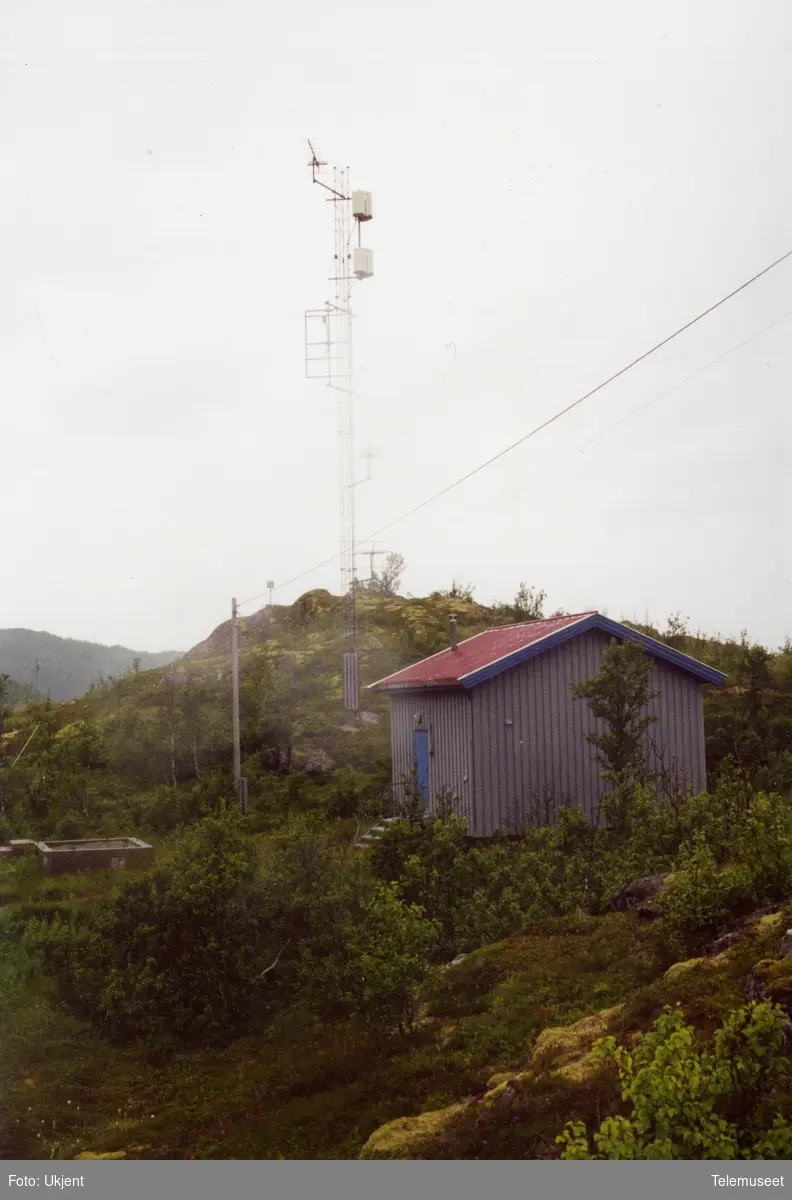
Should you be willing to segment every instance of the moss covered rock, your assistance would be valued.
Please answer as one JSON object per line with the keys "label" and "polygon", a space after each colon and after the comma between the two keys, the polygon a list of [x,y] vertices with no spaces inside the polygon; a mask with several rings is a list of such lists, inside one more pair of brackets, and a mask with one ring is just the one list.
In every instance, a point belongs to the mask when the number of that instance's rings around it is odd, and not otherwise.
{"label": "moss covered rock", "polygon": [[783,920],[783,915],[781,911],[765,914],[760,917],[756,923],[756,931],[760,934],[772,932],[781,928]]}
{"label": "moss covered rock", "polygon": [[678,979],[682,976],[694,972],[703,971],[716,966],[723,957],[722,953],[707,957],[699,957],[681,961],[673,964],[665,973],[665,979],[670,980],[674,980]]}
{"label": "moss covered rock", "polygon": [[578,1062],[590,1052],[595,1042],[609,1033],[623,1009],[623,1005],[618,1005],[582,1019],[567,1027],[550,1028],[543,1031],[537,1039],[532,1058],[532,1067],[539,1070],[551,1068],[558,1069]]}
{"label": "moss covered rock", "polygon": [[754,968],[754,975],[763,983],[766,997],[786,1007],[792,1007],[792,956],[774,960],[767,959],[760,961]]}
{"label": "moss covered rock", "polygon": [[498,1072],[490,1077],[487,1083],[487,1091],[490,1091],[517,1078],[518,1072]]}
{"label": "moss covered rock", "polygon": [[433,1140],[446,1129],[451,1121],[464,1108],[461,1103],[446,1108],[411,1117],[397,1119],[383,1126],[372,1134],[360,1153],[360,1159],[418,1159],[429,1157]]}
{"label": "moss covered rock", "polygon": [[122,1151],[99,1153],[95,1153],[87,1151],[74,1156],[74,1160],[94,1161],[105,1160],[122,1160],[126,1158],[126,1152]]}

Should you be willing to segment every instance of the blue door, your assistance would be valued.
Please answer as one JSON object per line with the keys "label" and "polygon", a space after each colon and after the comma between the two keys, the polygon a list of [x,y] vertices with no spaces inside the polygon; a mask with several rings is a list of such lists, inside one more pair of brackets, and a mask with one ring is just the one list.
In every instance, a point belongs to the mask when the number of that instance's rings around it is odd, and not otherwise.
{"label": "blue door", "polygon": [[417,789],[424,801],[428,806],[429,798],[429,738],[428,731],[423,729],[415,729],[413,733],[414,759]]}

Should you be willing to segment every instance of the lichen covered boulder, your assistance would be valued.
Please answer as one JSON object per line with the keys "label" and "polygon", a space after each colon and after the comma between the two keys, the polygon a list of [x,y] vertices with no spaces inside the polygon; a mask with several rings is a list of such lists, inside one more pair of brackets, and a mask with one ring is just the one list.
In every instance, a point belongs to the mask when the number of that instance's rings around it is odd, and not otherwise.
{"label": "lichen covered boulder", "polygon": [[461,1103],[412,1117],[399,1118],[383,1126],[373,1133],[359,1154],[360,1159],[419,1159],[430,1156],[432,1142],[463,1108]]}
{"label": "lichen covered boulder", "polygon": [[495,1074],[491,1076],[487,1083],[487,1092],[491,1091],[500,1086],[517,1078],[518,1072],[503,1071]]}
{"label": "lichen covered boulder", "polygon": [[578,1062],[590,1052],[595,1042],[610,1033],[623,1008],[620,1004],[582,1019],[567,1027],[548,1028],[539,1035],[534,1048],[531,1064],[534,1070],[543,1070],[551,1067],[557,1070]]}
{"label": "lichen covered boulder", "polygon": [[792,1008],[792,956],[787,956],[779,959],[770,959],[762,960],[755,965],[753,972],[755,977],[760,980],[764,988],[764,993],[767,998],[787,1008]]}
{"label": "lichen covered boulder", "polygon": [[771,932],[781,927],[783,919],[783,915],[779,910],[761,915],[756,923],[756,931],[760,934]]}
{"label": "lichen covered boulder", "polygon": [[665,973],[665,979],[670,980],[676,979],[681,976],[697,970],[705,969],[713,962],[712,958],[697,957],[687,960],[680,961],[673,964]]}
{"label": "lichen covered boulder", "polygon": [[74,1156],[74,1161],[122,1160],[126,1158],[126,1152],[122,1151],[99,1153],[95,1153],[87,1151],[78,1154]]}

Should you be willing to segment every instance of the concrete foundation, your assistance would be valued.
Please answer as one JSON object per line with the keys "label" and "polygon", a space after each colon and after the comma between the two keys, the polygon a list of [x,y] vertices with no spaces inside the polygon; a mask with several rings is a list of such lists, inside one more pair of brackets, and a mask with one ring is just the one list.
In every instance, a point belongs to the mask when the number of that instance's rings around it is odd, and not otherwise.
{"label": "concrete foundation", "polygon": [[41,842],[36,844],[44,873],[49,875],[92,869],[121,869],[149,864],[154,859],[154,850],[152,846],[136,838],[108,838]]}
{"label": "concrete foundation", "polygon": [[32,855],[38,853],[38,848],[36,842],[30,839],[12,839],[9,844],[11,854],[15,857],[26,855]]}

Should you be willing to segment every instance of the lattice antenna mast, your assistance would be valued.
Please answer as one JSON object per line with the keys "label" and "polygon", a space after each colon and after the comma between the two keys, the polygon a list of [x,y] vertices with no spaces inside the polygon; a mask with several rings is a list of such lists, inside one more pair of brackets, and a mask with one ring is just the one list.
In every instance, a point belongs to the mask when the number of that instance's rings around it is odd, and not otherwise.
{"label": "lattice antenna mast", "polygon": [[[323,309],[306,311],[305,319],[306,377],[320,379],[338,392],[338,462],[340,509],[341,588],[344,604],[345,632],[350,646],[344,657],[344,701],[346,709],[358,711],[358,675],[355,645],[357,629],[356,600],[357,585],[356,560],[355,488],[360,481],[354,478],[354,427],[352,282],[370,277],[373,273],[373,253],[361,246],[361,226],[372,216],[370,192],[350,191],[348,169],[333,169],[331,185],[319,176],[326,165],[309,140],[311,180],[329,193],[327,199],[334,207],[333,301],[326,301]],[[353,244],[353,226],[357,226],[357,245]]]}

